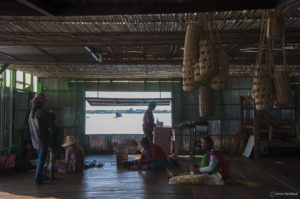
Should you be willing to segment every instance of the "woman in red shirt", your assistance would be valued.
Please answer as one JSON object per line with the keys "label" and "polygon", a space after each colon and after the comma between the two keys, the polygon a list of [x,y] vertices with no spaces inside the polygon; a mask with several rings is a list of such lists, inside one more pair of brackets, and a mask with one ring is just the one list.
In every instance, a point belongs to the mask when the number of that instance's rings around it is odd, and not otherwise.
{"label": "woman in red shirt", "polygon": [[125,166],[131,166],[130,169],[137,170],[158,170],[165,169],[167,165],[167,156],[163,150],[160,146],[149,142],[148,137],[143,137],[140,142],[142,146],[143,147],[141,156],[139,160],[131,162],[127,162],[126,161]]}

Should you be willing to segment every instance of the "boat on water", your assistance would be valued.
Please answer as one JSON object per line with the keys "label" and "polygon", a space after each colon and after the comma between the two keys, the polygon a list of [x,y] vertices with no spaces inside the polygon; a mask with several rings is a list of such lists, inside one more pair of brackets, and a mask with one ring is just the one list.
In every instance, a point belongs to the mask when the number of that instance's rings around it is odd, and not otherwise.
{"label": "boat on water", "polygon": [[116,112],[115,118],[117,118],[122,117],[122,113],[118,112]]}

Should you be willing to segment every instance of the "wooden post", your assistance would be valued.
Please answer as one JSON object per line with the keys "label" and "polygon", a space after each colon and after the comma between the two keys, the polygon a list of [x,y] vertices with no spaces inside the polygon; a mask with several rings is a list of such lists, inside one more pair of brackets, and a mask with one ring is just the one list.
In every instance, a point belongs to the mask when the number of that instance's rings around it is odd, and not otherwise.
{"label": "wooden post", "polygon": [[259,157],[259,126],[260,114],[255,108],[255,104],[253,108],[254,110],[254,119],[253,123],[254,127],[253,126],[254,142],[254,159],[258,159]]}
{"label": "wooden post", "polygon": [[273,128],[270,124],[269,126],[269,140],[271,143],[272,139]]}
{"label": "wooden post", "polygon": [[299,128],[299,124],[297,122],[296,127],[297,140],[300,141],[300,135]]}
{"label": "wooden post", "polygon": [[240,96],[240,128],[242,133],[244,133],[245,129],[243,128],[244,122],[244,110],[245,112],[244,108],[245,108],[244,106],[245,100],[244,96]]}

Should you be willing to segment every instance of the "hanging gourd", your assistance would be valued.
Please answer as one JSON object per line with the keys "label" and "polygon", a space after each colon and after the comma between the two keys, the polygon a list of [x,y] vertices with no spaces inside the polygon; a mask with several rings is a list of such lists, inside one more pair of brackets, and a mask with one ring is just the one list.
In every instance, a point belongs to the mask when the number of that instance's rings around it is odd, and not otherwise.
{"label": "hanging gourd", "polygon": [[183,90],[186,91],[194,91],[195,89],[194,74],[193,74],[194,72],[192,67],[187,67],[187,65],[185,65],[182,70],[183,70]]}

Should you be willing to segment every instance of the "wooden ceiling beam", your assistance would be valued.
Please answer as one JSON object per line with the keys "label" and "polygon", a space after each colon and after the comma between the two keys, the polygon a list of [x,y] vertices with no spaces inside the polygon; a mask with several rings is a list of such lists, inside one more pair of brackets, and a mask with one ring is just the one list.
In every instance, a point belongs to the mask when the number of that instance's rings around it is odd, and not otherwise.
{"label": "wooden ceiling beam", "polygon": [[50,57],[54,60],[57,61],[61,61],[61,59],[50,53],[43,49],[39,47],[36,47],[36,49],[37,49],[43,53]]}
{"label": "wooden ceiling beam", "polygon": [[157,66],[155,65],[162,66],[175,66],[179,65],[182,66],[182,60],[154,60],[134,60],[136,61],[131,60],[125,61],[127,60],[113,61],[107,61],[103,63],[87,62],[72,62],[52,61],[22,61],[12,60],[10,61],[6,60],[1,60],[0,58],[0,63],[7,63],[12,64],[19,65],[46,66],[50,66],[48,67],[55,66],[63,66],[74,67],[78,66],[89,67],[87,66],[96,67],[100,67],[110,65],[110,66],[115,65],[122,65],[126,66],[135,65],[150,65]]}
{"label": "wooden ceiling beam", "polygon": [[[88,33],[84,34],[80,33],[41,33],[8,33],[0,32],[0,45],[17,46],[52,46],[69,47],[67,46],[76,47],[88,46],[95,47],[104,46],[105,49],[108,46],[151,46],[174,45],[183,46],[185,34],[184,32],[166,33],[151,32],[135,33],[104,33],[94,34]],[[225,30],[220,32],[223,44],[257,44],[259,41],[259,30]],[[293,29],[286,29],[286,43],[300,43],[300,38],[299,29]]]}
{"label": "wooden ceiling beam", "polygon": [[[152,58],[154,59],[148,58],[139,57],[141,58],[130,58],[130,57],[122,59],[122,57],[116,57],[110,60],[106,58],[103,62],[98,64],[94,62],[75,62],[53,61],[32,61],[10,60],[1,60],[0,58],[0,63],[6,63],[20,65],[44,66],[48,66],[50,67],[54,66],[61,67],[97,67],[112,66],[116,65],[120,66],[123,65],[127,66],[136,65],[162,65],[166,67],[169,66],[182,66],[182,59],[176,57]],[[256,53],[252,53],[251,55],[236,55],[230,59],[230,65],[250,65],[255,64],[256,60]],[[287,60],[289,64],[299,64],[298,54],[291,55],[287,55]],[[282,64],[282,57],[277,56],[274,61],[275,64]]]}
{"label": "wooden ceiling beam", "polygon": [[[14,56],[4,52],[0,51],[0,55],[1,54],[12,60],[17,61],[22,61],[20,59]],[[4,61],[2,61],[2,63],[7,63]]]}

